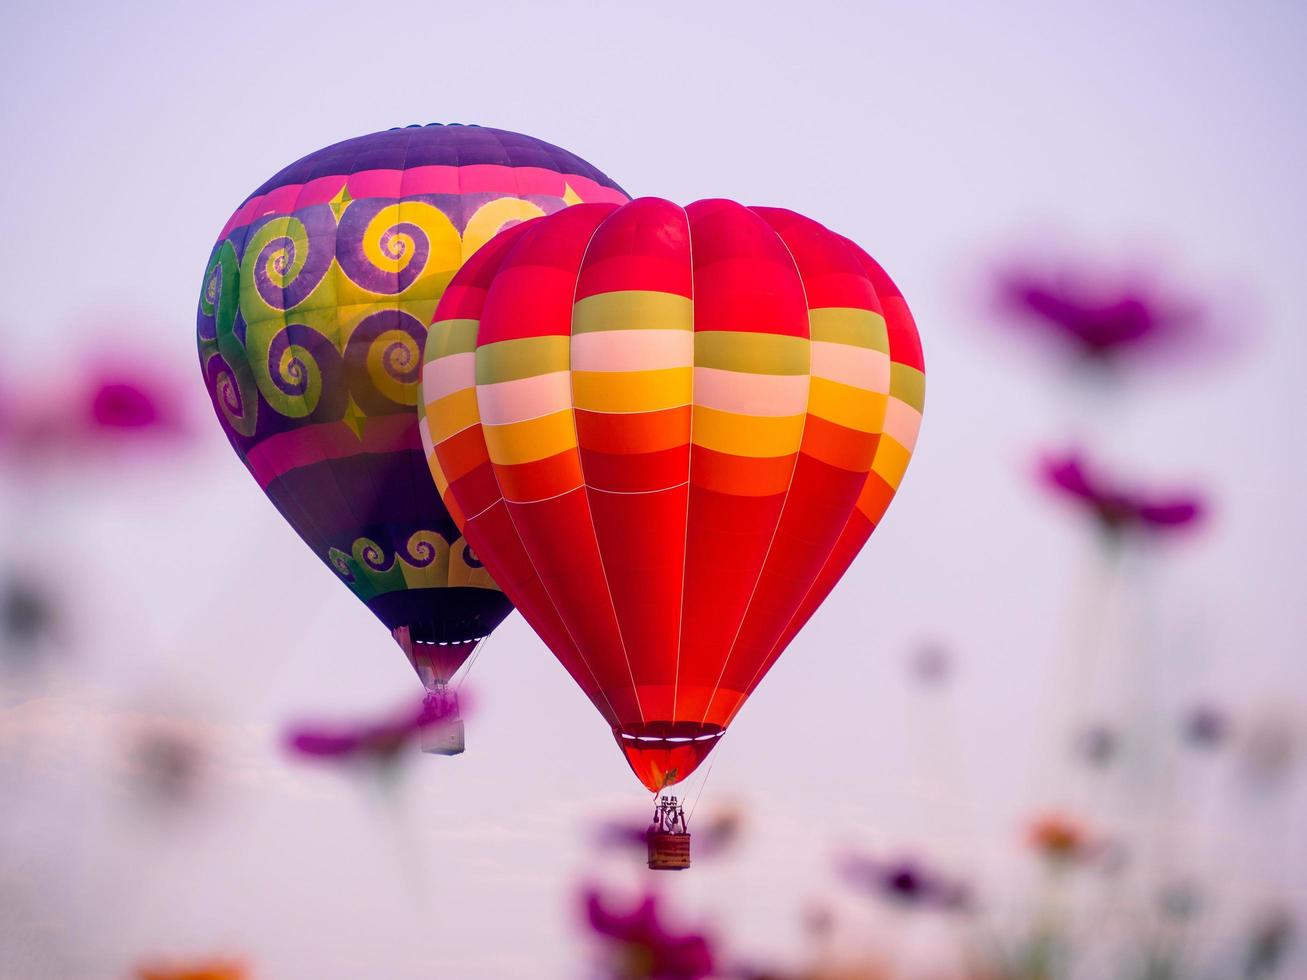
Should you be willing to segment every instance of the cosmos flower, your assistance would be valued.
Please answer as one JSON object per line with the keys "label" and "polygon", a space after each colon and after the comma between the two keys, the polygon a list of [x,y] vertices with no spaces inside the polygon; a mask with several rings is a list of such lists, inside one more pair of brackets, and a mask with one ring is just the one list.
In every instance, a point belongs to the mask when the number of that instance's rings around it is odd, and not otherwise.
{"label": "cosmos flower", "polygon": [[166,964],[152,964],[139,967],[135,973],[136,980],[249,980],[250,975],[246,967],[238,961],[214,959],[182,964],[178,963]]}
{"label": "cosmos flower", "polygon": [[1225,715],[1212,705],[1197,705],[1188,711],[1182,720],[1182,734],[1186,742],[1196,748],[1205,749],[1213,748],[1221,744],[1229,734],[1229,722]]}
{"label": "cosmos flower", "polygon": [[1084,267],[1054,271],[1029,266],[1011,266],[996,275],[995,298],[999,313],[1026,327],[1039,338],[1064,350],[1080,363],[1102,366],[1133,358],[1165,352],[1176,353],[1199,346],[1209,340],[1207,312],[1194,300],[1168,295],[1140,278],[1096,276]]}
{"label": "cosmos flower", "polygon": [[405,748],[419,737],[423,731],[440,725],[453,716],[454,708],[449,700],[425,697],[419,703],[405,707],[380,720],[341,725],[308,724],[292,726],[285,734],[285,744],[290,751],[302,757],[350,762],[390,763],[397,759]]}
{"label": "cosmos flower", "polygon": [[970,911],[973,903],[970,890],[966,884],[911,859],[883,861],[860,855],[848,855],[839,860],[839,869],[843,878],[851,885],[878,898],[903,906],[958,912]]}
{"label": "cosmos flower", "polygon": [[1192,492],[1164,495],[1154,495],[1116,483],[1091,467],[1085,458],[1077,452],[1048,456],[1043,460],[1040,472],[1041,481],[1050,491],[1073,502],[1090,515],[1107,538],[1116,540],[1128,535],[1151,534],[1156,535],[1176,531],[1196,524],[1204,516],[1205,506],[1200,496]]}
{"label": "cosmos flower", "polygon": [[106,362],[87,366],[78,380],[60,389],[38,382],[29,390],[7,390],[4,408],[0,413],[0,445],[12,459],[25,463],[81,459],[86,452],[172,442],[189,433],[179,386],[170,372],[158,368],[124,367]]}
{"label": "cosmos flower", "polygon": [[698,980],[715,975],[715,958],[712,944],[705,934],[694,932],[680,933],[669,930],[663,920],[657,896],[647,893],[628,911],[615,910],[609,900],[594,887],[584,889],[582,898],[586,923],[603,948],[603,960],[608,980]]}
{"label": "cosmos flower", "polygon": [[[719,856],[735,845],[742,833],[744,820],[742,811],[736,807],[719,807],[712,813],[696,821],[691,830],[693,837],[694,857],[699,858],[710,858]],[[651,824],[637,821],[611,821],[600,826],[595,839],[599,847],[612,850],[628,850],[643,855],[646,851]]]}
{"label": "cosmos flower", "polygon": [[1061,813],[1047,813],[1036,818],[1028,827],[1027,840],[1038,855],[1053,865],[1066,865],[1084,862],[1102,853],[1102,848],[1084,825]]}

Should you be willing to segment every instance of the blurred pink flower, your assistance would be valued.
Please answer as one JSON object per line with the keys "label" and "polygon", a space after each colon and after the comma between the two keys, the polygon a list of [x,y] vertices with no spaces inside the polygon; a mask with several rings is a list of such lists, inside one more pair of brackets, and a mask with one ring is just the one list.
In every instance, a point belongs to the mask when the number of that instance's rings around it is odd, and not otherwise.
{"label": "blurred pink flower", "polygon": [[1203,499],[1195,491],[1167,495],[1150,495],[1135,488],[1119,485],[1092,468],[1082,454],[1072,452],[1046,457],[1042,462],[1040,477],[1045,486],[1055,493],[1074,502],[1093,517],[1104,535],[1115,538],[1134,533],[1165,533],[1192,526],[1200,521],[1206,511]]}
{"label": "blurred pink flower", "polygon": [[630,911],[616,911],[596,887],[587,887],[582,895],[586,924],[603,945],[605,974],[608,980],[699,980],[713,975],[716,968],[712,944],[705,935],[697,932],[678,933],[669,930],[663,921],[657,896],[646,892]]}
{"label": "blurred pink flower", "polygon": [[424,697],[420,702],[402,709],[378,721],[338,725],[309,724],[293,726],[285,733],[285,744],[293,753],[308,758],[353,762],[389,763],[398,758],[401,752],[425,730],[436,727],[454,716],[454,707],[448,699]]}
{"label": "blurred pink flower", "polygon": [[90,450],[116,448],[148,442],[152,444],[171,442],[190,433],[180,395],[181,387],[171,371],[136,364],[130,367],[107,363],[88,365],[80,379],[61,389],[38,382],[27,389],[7,388],[0,416],[0,446],[22,462],[73,458]]}
{"label": "blurred pink flower", "polygon": [[1037,332],[1039,336],[1063,348],[1083,363],[1103,365],[1145,353],[1179,352],[1194,348],[1208,339],[1207,313],[1195,300],[1164,294],[1140,275],[1109,277],[1093,273],[1084,264],[1054,271],[1029,263],[1000,270],[995,277],[995,294],[999,312]]}
{"label": "blurred pink flower", "polygon": [[843,857],[838,863],[839,871],[847,883],[877,898],[902,906],[956,912],[969,911],[973,905],[971,892],[966,884],[911,858],[884,861],[865,856],[851,854]]}

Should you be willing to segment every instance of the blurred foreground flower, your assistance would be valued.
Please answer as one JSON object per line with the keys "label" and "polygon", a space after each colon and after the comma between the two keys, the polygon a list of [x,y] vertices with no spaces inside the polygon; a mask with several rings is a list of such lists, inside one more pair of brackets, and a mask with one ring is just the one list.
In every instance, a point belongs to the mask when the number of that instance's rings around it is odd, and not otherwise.
{"label": "blurred foreground flower", "polygon": [[1203,308],[1192,299],[1166,295],[1137,276],[1111,278],[1093,275],[1084,267],[1050,271],[1028,266],[1007,268],[996,276],[996,298],[999,311],[1035,331],[1037,335],[1069,352],[1080,363],[1100,366],[1118,362],[1126,357],[1165,352],[1182,352],[1207,341],[1207,316]]}
{"label": "blurred foreground flower", "polygon": [[1223,742],[1229,734],[1229,722],[1225,715],[1211,705],[1198,705],[1191,709],[1182,720],[1182,733],[1184,740],[1195,748],[1206,749],[1214,748]]}
{"label": "blurred foreground flower", "polygon": [[249,980],[250,975],[246,967],[238,961],[213,959],[185,964],[153,964],[139,967],[134,974],[136,980]]}
{"label": "blurred foreground flower", "polygon": [[1103,848],[1100,842],[1092,837],[1089,830],[1081,823],[1060,813],[1049,813],[1038,817],[1028,826],[1027,839],[1034,852],[1051,864],[1061,866],[1085,862],[1103,853]]}
{"label": "blurred foreground flower", "polygon": [[16,462],[65,461],[76,459],[85,452],[125,448],[129,445],[170,443],[189,433],[180,392],[182,388],[171,376],[177,372],[105,364],[89,367],[82,378],[71,387],[56,391],[38,382],[31,391],[9,391],[0,420],[0,447]]}
{"label": "blurred foreground flower", "polygon": [[966,884],[912,859],[882,861],[860,855],[848,855],[839,860],[839,869],[842,876],[849,884],[875,897],[898,905],[954,912],[970,911],[973,903],[970,890]]}
{"label": "blurred foreground flower", "polygon": [[1255,924],[1246,949],[1243,976],[1249,980],[1258,980],[1276,975],[1287,956],[1295,937],[1294,922],[1286,910],[1273,908],[1263,914],[1259,921]]}
{"label": "blurred foreground flower", "polygon": [[679,933],[670,931],[663,921],[657,896],[647,893],[628,911],[615,911],[606,897],[592,886],[583,892],[585,919],[590,930],[602,943],[605,980],[699,980],[713,975],[716,968],[712,944],[704,934],[695,932]]}
{"label": "blurred foreground flower", "polygon": [[404,708],[381,720],[340,725],[309,724],[293,726],[285,733],[285,744],[290,751],[302,757],[352,763],[359,762],[386,765],[394,762],[409,745],[419,739],[424,731],[438,728],[456,717],[454,703],[447,699],[424,697],[419,703]]}
{"label": "blurred foreground flower", "polygon": [[1071,453],[1046,457],[1042,464],[1040,475],[1043,483],[1055,493],[1073,501],[1091,515],[1104,535],[1112,541],[1131,534],[1159,534],[1177,530],[1196,524],[1204,514],[1204,505],[1200,496],[1192,492],[1163,496],[1152,496],[1116,483],[1092,469],[1082,455]]}
{"label": "blurred foreground flower", "polygon": [[[691,829],[694,836],[695,856],[700,859],[717,857],[729,850],[740,839],[744,823],[743,810],[732,806],[723,806],[696,822]],[[642,855],[646,853],[649,834],[654,825],[633,821],[612,821],[599,826],[595,841],[601,848],[630,851]]]}
{"label": "blurred foreground flower", "polygon": [[154,718],[134,728],[129,736],[126,748],[133,778],[134,787],[145,802],[170,806],[181,806],[194,801],[207,777],[210,763],[210,748],[198,727],[176,718]]}
{"label": "blurred foreground flower", "polygon": [[56,616],[54,605],[46,590],[19,573],[9,573],[0,583],[0,659],[6,665],[18,669],[30,667],[39,656],[44,642],[54,635]]}

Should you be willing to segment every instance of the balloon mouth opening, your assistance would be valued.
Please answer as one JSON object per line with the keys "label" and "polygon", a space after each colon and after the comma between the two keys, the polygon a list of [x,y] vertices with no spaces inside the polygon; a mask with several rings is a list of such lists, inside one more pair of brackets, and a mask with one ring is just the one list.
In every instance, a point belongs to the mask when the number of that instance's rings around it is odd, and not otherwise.
{"label": "balloon mouth opening", "polygon": [[687,778],[719,742],[726,729],[719,725],[692,722],[658,722],[624,727],[613,731],[615,740],[632,770],[646,788],[656,793]]}
{"label": "balloon mouth opening", "polygon": [[416,647],[422,646],[437,647],[453,647],[467,645],[475,645],[486,639],[485,635],[465,639],[444,641],[419,639],[413,638],[410,642]]}

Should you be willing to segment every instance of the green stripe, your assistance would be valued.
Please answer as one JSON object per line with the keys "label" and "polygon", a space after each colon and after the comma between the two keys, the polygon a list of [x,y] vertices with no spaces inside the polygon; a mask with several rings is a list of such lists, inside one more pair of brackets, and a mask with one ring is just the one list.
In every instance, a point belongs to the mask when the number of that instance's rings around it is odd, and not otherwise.
{"label": "green stripe", "polygon": [[811,335],[813,340],[856,346],[879,351],[888,354],[889,350],[886,322],[881,314],[871,311],[854,308],[818,308],[810,310]]}
{"label": "green stripe", "polygon": [[736,331],[705,331],[695,333],[695,366],[749,373],[781,375],[802,375],[810,372],[810,342],[805,338],[774,334]]}
{"label": "green stripe", "polygon": [[450,319],[433,324],[429,331],[424,354],[424,362],[430,362],[445,356],[475,351],[479,324],[479,319]]}
{"label": "green stripe", "polygon": [[574,304],[571,330],[573,334],[621,329],[672,329],[691,330],[693,323],[693,302],[688,298],[678,294],[640,290],[628,290],[603,293],[581,299]]}
{"label": "green stripe", "polygon": [[570,337],[558,335],[513,339],[481,346],[476,349],[476,384],[491,384],[560,371],[567,371],[570,367]]}
{"label": "green stripe", "polygon": [[890,395],[908,404],[920,412],[924,410],[924,398],[925,380],[923,372],[904,364],[891,362]]}

